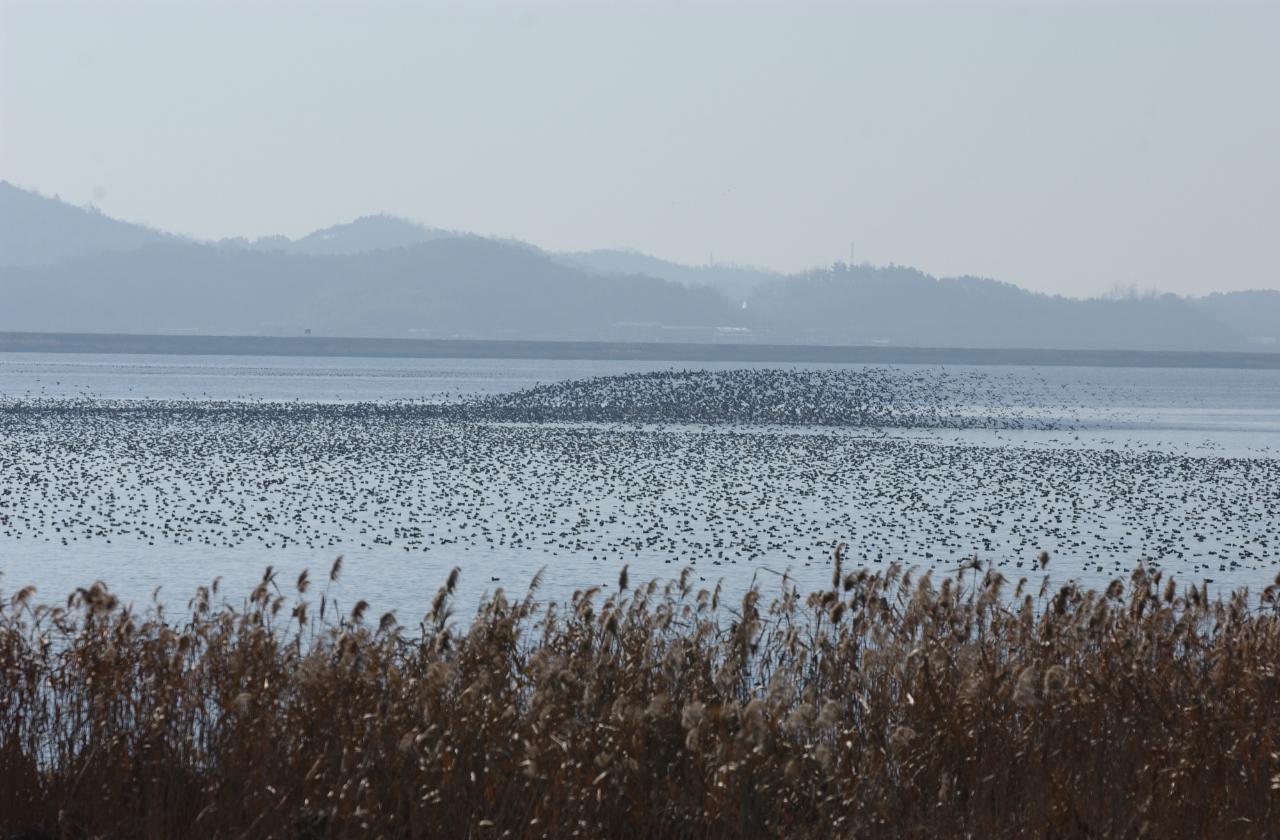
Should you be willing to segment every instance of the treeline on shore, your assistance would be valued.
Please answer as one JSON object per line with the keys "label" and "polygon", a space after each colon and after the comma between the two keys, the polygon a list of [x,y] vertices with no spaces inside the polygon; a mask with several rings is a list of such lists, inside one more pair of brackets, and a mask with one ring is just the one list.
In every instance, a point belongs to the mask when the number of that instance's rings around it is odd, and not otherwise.
{"label": "treeline on shore", "polygon": [[558,604],[538,597],[538,579],[518,598],[496,590],[465,623],[452,617],[456,569],[413,626],[332,600],[325,581],[282,581],[271,569],[239,608],[228,604],[216,585],[199,589],[181,616],[126,607],[101,583],[75,591],[62,605],[41,605],[30,588],[4,595],[0,615],[0,837],[874,837],[1271,836],[1280,821],[1280,586],[1216,595],[1141,566],[1103,591],[1011,581],[975,562],[941,577],[893,566],[882,572],[843,571],[838,548],[830,589],[803,595],[785,578],[774,595],[755,588],[731,602],[691,578],[637,583],[623,569],[615,592],[585,590]]}

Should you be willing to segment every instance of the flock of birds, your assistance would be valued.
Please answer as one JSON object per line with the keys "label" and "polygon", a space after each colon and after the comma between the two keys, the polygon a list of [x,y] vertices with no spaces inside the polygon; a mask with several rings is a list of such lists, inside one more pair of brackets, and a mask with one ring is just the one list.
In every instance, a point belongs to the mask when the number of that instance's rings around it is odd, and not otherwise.
{"label": "flock of birds", "polygon": [[1009,378],[971,369],[959,375],[939,369],[878,368],[839,368],[835,369],[753,369],[662,371],[563,381],[465,402],[456,407],[457,416],[495,421],[632,424],[736,424],[870,428],[1051,428],[1047,421],[1030,417],[1014,407],[1018,391],[1008,387]]}
{"label": "flock of birds", "polygon": [[[1016,379],[978,371],[961,375],[934,370],[863,369],[834,371],[758,370],[627,375],[549,384],[513,393],[446,403],[302,403],[65,399],[0,399],[0,544],[15,552],[36,541],[78,551],[121,540],[139,547],[198,549],[215,564],[220,550],[254,547],[263,551],[304,550],[323,558],[363,550],[412,563],[436,553],[499,557],[523,550],[598,562],[607,575],[636,560],[693,567],[712,580],[726,567],[800,568],[828,564],[833,542],[847,542],[847,562],[950,567],[972,556],[1017,576],[1048,550],[1059,569],[1087,580],[1121,574],[1141,559],[1192,579],[1269,581],[1280,540],[1280,459],[1211,457],[1130,447],[1091,448],[976,445],[941,434],[922,440],[884,433],[885,428],[1046,429],[1051,421],[1019,412]],[[500,568],[477,570],[498,581]]]}

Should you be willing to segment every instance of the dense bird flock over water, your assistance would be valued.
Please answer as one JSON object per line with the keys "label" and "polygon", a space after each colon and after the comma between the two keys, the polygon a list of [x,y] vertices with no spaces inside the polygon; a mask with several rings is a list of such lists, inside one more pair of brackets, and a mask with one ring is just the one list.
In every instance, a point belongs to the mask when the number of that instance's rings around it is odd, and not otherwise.
{"label": "dense bird flock over water", "polygon": [[[304,550],[323,556],[365,549],[406,558],[448,556],[450,563],[529,550],[615,569],[622,561],[689,566],[711,581],[732,570],[826,565],[833,542],[847,542],[850,562],[873,566],[895,561],[927,568],[975,556],[1016,573],[1043,549],[1059,558],[1059,569],[1100,581],[1142,559],[1175,573],[1220,580],[1269,579],[1280,534],[1280,459],[1198,457],[1126,446],[1088,450],[1052,445],[972,445],[938,429],[1044,429],[1051,421],[1026,413],[1016,378],[987,373],[868,369],[832,371],[763,370],[629,375],[546,385],[511,394],[446,404],[400,403],[325,404],[181,401],[9,400],[0,403],[0,535],[16,550],[37,543],[79,549],[110,542],[216,551],[239,547]],[[922,440],[883,434],[890,426],[934,429]]]}
{"label": "dense bird flock over water", "polygon": [[1013,407],[1019,390],[1010,386],[1010,378],[982,371],[966,371],[962,374],[916,369],[865,368],[852,370],[751,370],[656,372],[564,381],[466,403],[461,409],[465,417],[520,422],[594,422],[613,423],[756,424],[867,428],[1050,428],[1050,423],[1025,416]]}

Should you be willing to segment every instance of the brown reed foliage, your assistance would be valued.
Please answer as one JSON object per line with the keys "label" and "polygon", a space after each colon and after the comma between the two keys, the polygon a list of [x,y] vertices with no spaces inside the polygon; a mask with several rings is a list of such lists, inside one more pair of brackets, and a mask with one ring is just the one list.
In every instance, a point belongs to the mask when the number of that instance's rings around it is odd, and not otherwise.
{"label": "brown reed foliage", "polygon": [[533,587],[520,601],[495,592],[466,626],[454,626],[448,613],[456,571],[411,633],[389,616],[367,621],[363,603],[337,617],[327,596],[309,606],[307,577],[282,588],[270,570],[242,608],[215,604],[217,586],[199,590],[181,621],[124,609],[102,584],[79,590],[60,608],[33,605],[29,589],[12,595],[0,607],[0,820],[14,837],[185,837],[1274,837],[1280,822],[1280,587],[1211,599],[1205,587],[1183,588],[1142,566],[1101,594],[1069,585],[1032,594],[975,564],[937,579],[892,565],[882,573],[841,571],[838,550],[832,589],[802,597],[786,579],[771,603],[755,587],[733,605],[681,578],[629,587],[624,573],[618,593],[580,592],[559,606],[540,604]]}

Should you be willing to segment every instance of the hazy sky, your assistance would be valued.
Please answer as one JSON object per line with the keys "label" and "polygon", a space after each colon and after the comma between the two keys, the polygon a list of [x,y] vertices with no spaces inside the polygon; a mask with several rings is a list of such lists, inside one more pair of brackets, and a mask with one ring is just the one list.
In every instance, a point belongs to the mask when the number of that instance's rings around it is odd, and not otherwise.
{"label": "hazy sky", "polygon": [[1043,3],[870,5],[655,3],[298,4],[277,2],[61,3],[0,1],[0,178],[125,218],[203,237],[299,233],[364,214],[390,211],[431,225],[525,239],[552,250],[628,246],[685,262],[732,261],[789,270],[847,259],[853,241],[858,261],[914,265],[937,275],[979,274],[1066,295],[1100,293],[1120,284],[1188,292],[1280,286],[1280,5]]}

